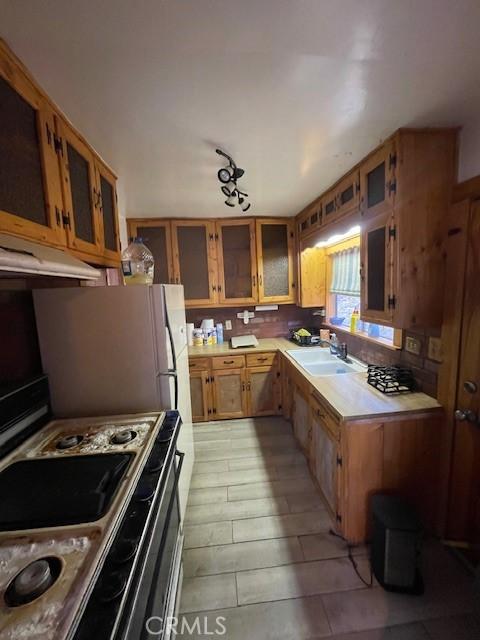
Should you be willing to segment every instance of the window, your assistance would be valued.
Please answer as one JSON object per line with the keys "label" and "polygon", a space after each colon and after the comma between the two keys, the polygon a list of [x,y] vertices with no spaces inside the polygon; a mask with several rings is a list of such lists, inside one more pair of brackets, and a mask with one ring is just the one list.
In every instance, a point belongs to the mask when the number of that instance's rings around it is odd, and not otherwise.
{"label": "window", "polygon": [[[359,236],[327,248],[327,254],[331,261],[331,273],[329,287],[330,291],[327,319],[330,324],[346,330],[350,330],[351,318],[353,312],[360,309],[360,257]],[[365,334],[371,337],[383,339],[393,344],[394,338],[394,329],[373,323],[363,322],[359,320],[357,324],[357,332]]]}

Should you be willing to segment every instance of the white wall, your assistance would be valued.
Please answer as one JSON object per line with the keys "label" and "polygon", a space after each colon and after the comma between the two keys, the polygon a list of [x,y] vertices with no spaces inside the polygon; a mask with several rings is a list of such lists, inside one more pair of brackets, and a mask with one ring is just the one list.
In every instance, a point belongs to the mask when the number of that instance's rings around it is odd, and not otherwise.
{"label": "white wall", "polygon": [[480,175],[480,118],[474,122],[467,123],[462,129],[460,136],[459,157],[459,170],[458,181],[461,182],[475,176]]}

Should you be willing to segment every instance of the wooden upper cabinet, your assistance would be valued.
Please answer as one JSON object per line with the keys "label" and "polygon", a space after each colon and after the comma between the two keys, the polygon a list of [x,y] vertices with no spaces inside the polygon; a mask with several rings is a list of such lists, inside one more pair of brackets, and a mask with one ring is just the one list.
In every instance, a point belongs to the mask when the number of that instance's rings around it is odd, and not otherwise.
{"label": "wooden upper cabinet", "polygon": [[388,213],[367,221],[362,225],[361,236],[361,264],[360,268],[361,282],[361,319],[367,321],[382,324],[392,324],[395,305],[395,298],[393,294],[393,257],[394,223],[392,214]]}
{"label": "wooden upper cabinet", "polygon": [[100,218],[100,238],[103,254],[106,258],[115,259],[119,259],[120,247],[116,185],[116,177],[103,163],[96,159],[95,163],[96,185],[96,200],[95,204]]}
{"label": "wooden upper cabinet", "polygon": [[255,241],[255,222],[252,218],[245,220],[227,220],[217,221],[216,225],[218,240],[218,295],[220,303],[244,304],[255,303],[258,299],[256,250]]}
{"label": "wooden upper cabinet", "polygon": [[337,208],[335,217],[340,217],[358,210],[360,202],[360,184],[359,171],[355,170],[346,176],[336,187],[336,194]]}
{"label": "wooden upper cabinet", "polygon": [[215,223],[210,220],[172,220],[172,229],[173,261],[175,282],[183,284],[185,296],[186,306],[191,307],[205,306],[218,303],[216,247],[215,240]]}
{"label": "wooden upper cabinet", "polygon": [[171,237],[171,223],[167,220],[129,219],[127,222],[127,230],[130,238],[136,237],[140,237],[147,248],[152,252],[154,259],[154,284],[175,283],[173,264],[172,246]]}
{"label": "wooden upper cabinet", "polygon": [[55,147],[56,141],[53,111],[15,62],[9,58],[6,49],[0,40],[0,225],[0,230],[49,244],[65,244],[65,234],[61,214],[63,206],[59,169]]}
{"label": "wooden upper cabinet", "polygon": [[101,223],[96,204],[99,200],[95,170],[95,160],[93,152],[68,124],[62,118],[57,118],[57,133],[61,143],[60,160],[65,210],[64,214],[67,228],[67,240],[70,247],[84,253],[96,255],[102,254],[101,239]]}
{"label": "wooden upper cabinet", "polygon": [[294,225],[292,219],[260,219],[256,221],[256,231],[258,275],[259,302],[284,303],[295,301],[294,247]]}
{"label": "wooden upper cabinet", "polygon": [[302,307],[317,307],[326,305],[326,254],[324,248],[316,247],[303,247],[300,243],[299,264],[298,293],[298,300],[297,304]]}
{"label": "wooden upper cabinet", "polygon": [[337,210],[337,196],[336,191],[332,189],[323,196],[322,200],[323,220],[323,224],[327,224],[338,217]]}
{"label": "wooden upper cabinet", "polygon": [[384,214],[393,208],[396,189],[395,171],[396,163],[396,155],[393,140],[389,140],[369,156],[361,163],[359,172],[360,176],[360,191],[361,195],[360,204],[360,208],[362,215],[366,217]]}

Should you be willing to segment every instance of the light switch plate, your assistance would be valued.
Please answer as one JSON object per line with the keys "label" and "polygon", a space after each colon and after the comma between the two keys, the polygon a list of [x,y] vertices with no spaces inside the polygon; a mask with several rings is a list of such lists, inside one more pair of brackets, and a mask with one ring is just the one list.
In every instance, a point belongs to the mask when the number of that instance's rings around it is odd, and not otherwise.
{"label": "light switch plate", "polygon": [[441,339],[437,337],[430,337],[428,343],[428,359],[438,362],[442,362],[442,346]]}
{"label": "light switch plate", "polygon": [[226,320],[225,323],[225,329],[228,330],[232,330],[232,324],[231,320]]}
{"label": "light switch plate", "polygon": [[421,340],[412,336],[407,336],[405,342],[405,350],[415,355],[420,355],[422,345]]}

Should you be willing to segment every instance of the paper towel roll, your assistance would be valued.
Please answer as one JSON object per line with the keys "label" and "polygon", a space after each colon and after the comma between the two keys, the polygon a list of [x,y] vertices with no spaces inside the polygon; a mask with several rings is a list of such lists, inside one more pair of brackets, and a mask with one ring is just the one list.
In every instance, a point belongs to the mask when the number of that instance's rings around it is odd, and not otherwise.
{"label": "paper towel roll", "polygon": [[214,324],[214,320],[212,319],[203,319],[201,323],[201,328],[204,329],[213,329],[215,325]]}
{"label": "paper towel roll", "polygon": [[194,323],[188,323],[186,324],[187,342],[188,346],[193,346],[193,337]]}

